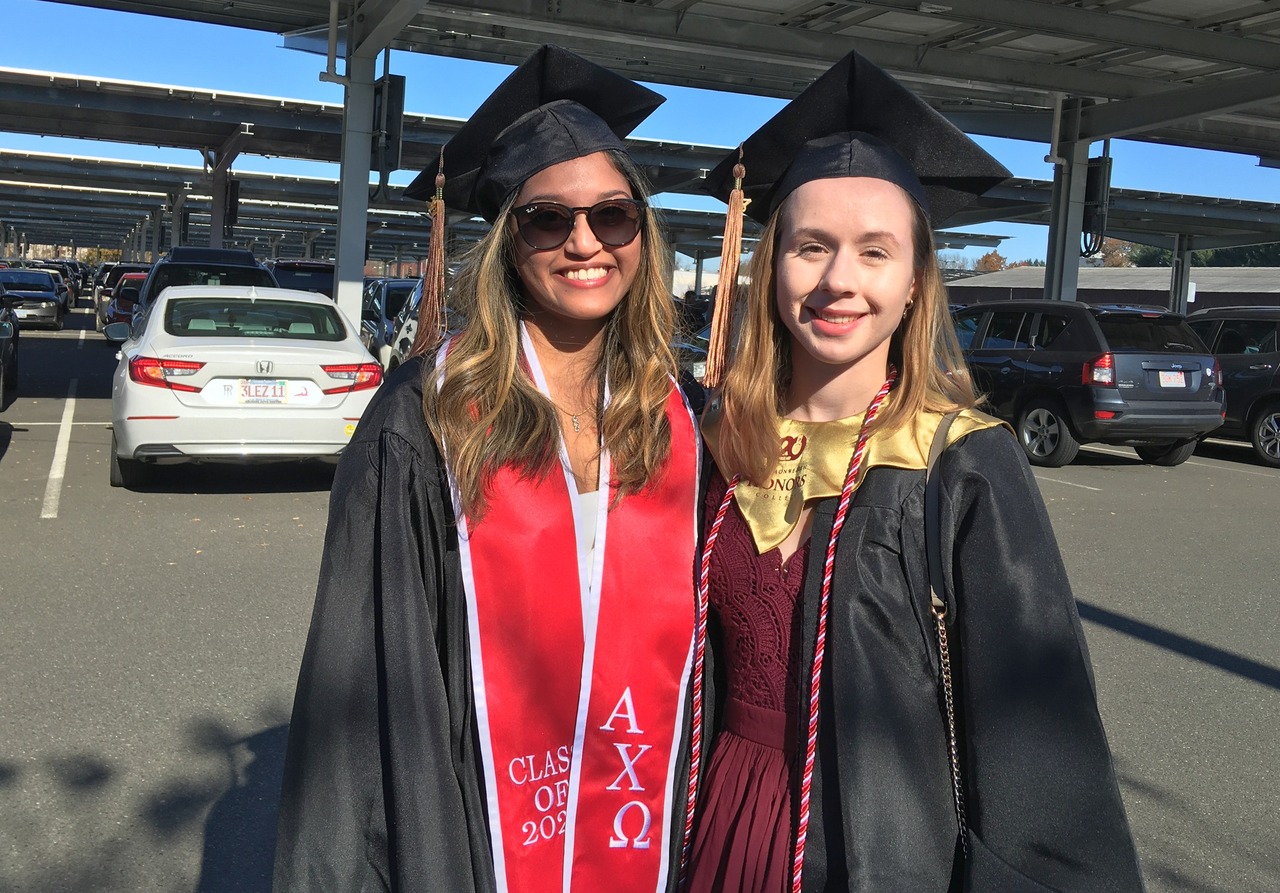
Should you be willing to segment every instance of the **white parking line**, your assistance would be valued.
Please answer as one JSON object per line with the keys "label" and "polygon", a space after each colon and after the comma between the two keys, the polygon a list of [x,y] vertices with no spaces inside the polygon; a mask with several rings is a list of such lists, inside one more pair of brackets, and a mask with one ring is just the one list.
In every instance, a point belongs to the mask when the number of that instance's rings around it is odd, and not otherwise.
{"label": "white parking line", "polygon": [[81,328],[79,335],[77,349],[81,349],[85,342],[85,338],[87,330]]}
{"label": "white parking line", "polygon": [[[1240,468],[1230,465],[1193,460],[1188,460],[1183,464],[1255,476],[1261,476],[1273,479],[1280,477],[1279,473]],[[1091,444],[1082,447],[1082,449],[1114,455],[1133,457],[1131,453],[1118,449],[1114,449]]]}
{"label": "white parking line", "polygon": [[57,517],[72,429],[76,401],[75,397],[79,379],[73,378],[70,382],[67,397],[44,498],[43,509],[41,515],[41,519],[51,519]]}
{"label": "white parking line", "polygon": [[1102,488],[1093,487],[1073,482],[1050,478],[1037,474],[1035,474],[1036,479],[1059,484],[1076,487],[1096,492],[1102,492]]}
{"label": "white parking line", "polygon": [[[53,422],[46,421],[30,422],[23,422],[4,419],[4,423],[14,428],[25,428],[41,426],[59,426],[66,424],[65,421]],[[109,420],[105,421],[76,421],[69,424],[75,426],[98,426],[106,428],[110,428],[113,423]]]}

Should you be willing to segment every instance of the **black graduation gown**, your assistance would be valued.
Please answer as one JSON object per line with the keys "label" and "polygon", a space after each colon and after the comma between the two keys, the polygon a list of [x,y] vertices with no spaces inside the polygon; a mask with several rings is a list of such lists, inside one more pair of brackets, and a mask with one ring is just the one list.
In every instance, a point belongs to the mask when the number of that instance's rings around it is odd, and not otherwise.
{"label": "black graduation gown", "polygon": [[[977,893],[1027,889],[1076,893],[1131,893],[1142,889],[1139,867],[1096,703],[1093,677],[1078,614],[1044,505],[1021,450],[1005,428],[991,428],[969,434],[950,446],[940,457],[942,541],[948,599],[958,603],[951,633],[969,824],[983,858],[1041,886],[1002,886]],[[846,890],[861,893],[943,893],[949,889],[957,838],[934,627],[931,617],[923,526],[924,470],[870,468],[855,495],[837,546],[820,701],[821,713],[803,884],[804,891]],[[817,503],[802,602],[799,692],[809,690],[824,558],[838,499]],[[808,712],[802,709],[795,735],[803,756]]]}
{"label": "black graduation gown", "polygon": [[[415,360],[397,369],[369,407],[337,467],[316,602],[297,687],[286,754],[273,883],[275,893],[372,893],[463,893],[495,889],[473,705],[466,611],[453,511],[441,456],[421,412],[423,361]],[[671,885],[674,889],[688,769],[687,752],[681,751],[672,802],[681,812],[671,824]]]}

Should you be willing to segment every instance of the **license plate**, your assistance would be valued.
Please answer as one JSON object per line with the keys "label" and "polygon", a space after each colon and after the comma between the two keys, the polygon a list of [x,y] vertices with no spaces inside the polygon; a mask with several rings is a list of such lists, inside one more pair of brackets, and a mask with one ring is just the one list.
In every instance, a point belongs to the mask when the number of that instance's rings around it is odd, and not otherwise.
{"label": "license plate", "polygon": [[1159,371],[1159,383],[1161,388],[1185,388],[1185,373],[1181,371],[1162,371]]}
{"label": "license plate", "polygon": [[288,402],[288,388],[286,380],[253,379],[241,379],[239,383],[238,402],[245,404],[282,404]]}

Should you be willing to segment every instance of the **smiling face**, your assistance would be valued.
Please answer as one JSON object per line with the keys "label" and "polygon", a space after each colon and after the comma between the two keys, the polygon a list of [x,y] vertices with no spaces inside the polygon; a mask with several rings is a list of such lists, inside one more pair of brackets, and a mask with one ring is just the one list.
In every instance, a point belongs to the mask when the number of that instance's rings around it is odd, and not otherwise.
{"label": "smiling face", "polygon": [[[531,311],[539,317],[540,327],[562,325],[577,328],[585,324],[602,325],[622,301],[635,280],[642,258],[642,236],[638,234],[628,244],[616,247],[605,246],[591,230],[585,213],[576,213],[569,238],[559,248],[540,250],[530,247],[517,233],[514,218],[509,222],[516,258],[516,268]],[[538,202],[552,202],[571,208],[589,207],[608,199],[633,197],[630,185],[605,153],[597,153],[550,166],[529,178],[517,194],[515,208]]]}
{"label": "smiling face", "polygon": [[901,323],[914,291],[913,232],[914,211],[910,200],[900,187],[883,180],[859,177],[821,179],[802,184],[787,198],[782,211],[775,262],[775,292],[779,315],[790,334],[793,379],[831,379],[853,370],[879,385],[886,373],[891,337]]}

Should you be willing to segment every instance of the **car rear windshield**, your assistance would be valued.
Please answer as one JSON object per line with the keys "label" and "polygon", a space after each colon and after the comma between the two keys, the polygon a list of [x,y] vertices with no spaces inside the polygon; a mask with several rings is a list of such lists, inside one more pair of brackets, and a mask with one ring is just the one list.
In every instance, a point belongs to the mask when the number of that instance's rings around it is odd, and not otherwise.
{"label": "car rear windshield", "polygon": [[279,300],[222,299],[201,297],[173,300],[167,306],[164,319],[165,331],[172,335],[188,337],[247,337],[338,342],[346,338],[346,332],[335,307],[319,304]]}
{"label": "car rear windshield", "polygon": [[229,285],[241,286],[276,287],[276,281],[268,271],[262,268],[213,265],[194,265],[171,263],[163,266],[154,271],[155,280],[151,292],[152,300],[166,287],[195,285],[206,286]]}
{"label": "car rear windshield", "polygon": [[1202,341],[1182,318],[1170,316],[1152,317],[1134,315],[1118,316],[1099,316],[1098,322],[1110,348],[1114,350],[1143,350],[1163,352],[1174,351],[1208,352]]}
{"label": "car rear windshield", "polygon": [[395,317],[403,308],[407,299],[414,290],[416,283],[393,283],[388,286],[386,296],[385,316],[389,318]]}
{"label": "car rear windshield", "polygon": [[52,292],[54,288],[51,276],[46,273],[38,273],[5,271],[0,273],[0,284],[17,290],[36,291],[45,291]]}
{"label": "car rear windshield", "polygon": [[293,268],[277,265],[273,271],[280,287],[316,292],[331,297],[333,293],[334,271],[330,268]]}

